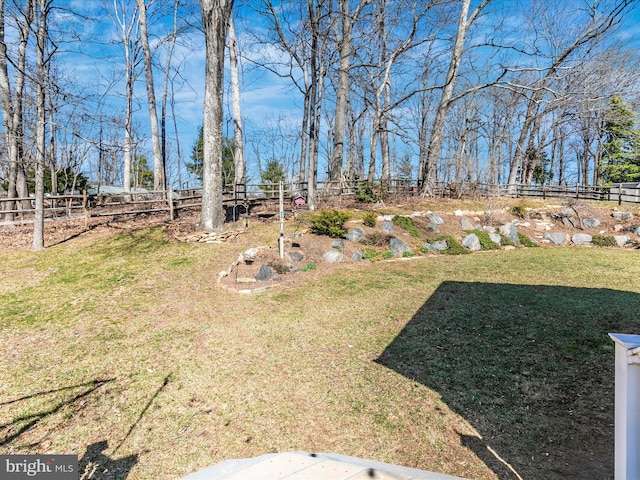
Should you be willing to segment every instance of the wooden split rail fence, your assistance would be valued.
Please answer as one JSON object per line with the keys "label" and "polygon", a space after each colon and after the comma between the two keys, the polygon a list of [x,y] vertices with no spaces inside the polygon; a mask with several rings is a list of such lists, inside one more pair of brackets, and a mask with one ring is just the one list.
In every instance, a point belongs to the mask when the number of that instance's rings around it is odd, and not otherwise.
{"label": "wooden split rail fence", "polygon": [[[140,214],[166,212],[172,220],[181,209],[201,208],[202,196],[200,189],[188,189],[110,194],[104,193],[95,194],[55,195],[45,196],[45,216],[47,220]],[[604,201],[640,203],[640,184],[624,184],[610,187],[576,186],[559,186],[497,185],[459,182],[437,183],[433,190],[435,196],[443,198],[478,198],[498,197],[569,198]],[[237,192],[224,192],[223,197],[224,204],[233,220],[247,214],[254,205],[279,198],[277,187],[270,185],[241,185]],[[34,198],[25,198],[0,198],[0,224],[26,224],[34,222]],[[367,182],[319,182],[316,190],[317,198],[322,199],[357,195],[358,189]],[[418,196],[419,187],[414,180],[394,180],[383,186],[376,184],[376,191],[389,196]],[[297,196],[306,196],[306,184],[289,183],[285,187],[285,198],[290,201]]]}

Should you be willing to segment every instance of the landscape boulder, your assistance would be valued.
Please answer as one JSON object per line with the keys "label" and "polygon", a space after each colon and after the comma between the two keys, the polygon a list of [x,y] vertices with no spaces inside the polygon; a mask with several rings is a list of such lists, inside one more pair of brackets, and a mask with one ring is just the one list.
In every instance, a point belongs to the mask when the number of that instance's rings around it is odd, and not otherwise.
{"label": "landscape boulder", "polygon": [[632,219],[634,215],[630,212],[626,212],[620,211],[615,210],[617,211],[613,211],[611,215],[616,219],[620,221],[627,221]]}
{"label": "landscape boulder", "polygon": [[502,236],[496,233],[489,233],[490,240],[499,245],[501,245],[502,241]]}
{"label": "landscape boulder", "polygon": [[344,240],[342,239],[334,239],[331,244],[331,247],[338,250],[343,250],[344,248]]}
{"label": "landscape boulder", "polygon": [[578,222],[576,218],[572,216],[564,216],[560,219],[563,224],[563,225],[569,228],[577,228],[578,224]]}
{"label": "landscape boulder", "polygon": [[582,222],[584,227],[587,228],[594,228],[598,227],[601,223],[597,218],[584,218]]}
{"label": "landscape boulder", "polygon": [[254,276],[255,280],[260,281],[268,281],[273,279],[276,275],[275,273],[272,269],[265,265],[261,265],[259,272]]}
{"label": "landscape boulder", "polygon": [[568,238],[565,233],[557,232],[551,232],[553,233],[548,233],[544,235],[544,239],[548,240],[555,245],[563,246],[568,244]]}
{"label": "landscape boulder", "polygon": [[402,257],[405,253],[409,254],[413,253],[412,249],[404,242],[400,239],[396,238],[392,238],[389,244],[389,250],[393,253],[394,257]]}
{"label": "landscape boulder", "polygon": [[433,243],[427,242],[423,245],[423,249],[439,253],[448,249],[449,248],[447,242],[444,240],[437,240],[439,241],[431,242]]}
{"label": "landscape boulder", "polygon": [[427,215],[431,223],[435,224],[436,225],[440,225],[444,224],[444,220],[436,214],[430,213]]}
{"label": "landscape boulder", "polygon": [[391,221],[385,220],[382,224],[382,228],[383,232],[387,233],[391,233],[393,230],[393,224]]}
{"label": "landscape boulder", "polygon": [[511,222],[506,224],[499,227],[499,233],[505,236],[511,241],[516,244],[518,243],[518,239],[517,230],[514,224]]}
{"label": "landscape boulder", "polygon": [[463,217],[463,218],[460,219],[460,223],[462,230],[466,231],[470,231],[475,229],[475,226],[467,219]]}
{"label": "landscape boulder", "polygon": [[289,261],[293,262],[299,262],[303,260],[304,256],[302,252],[294,251],[296,252],[286,252],[285,255]]}
{"label": "landscape boulder", "polygon": [[614,236],[614,238],[618,247],[624,247],[627,243],[631,241],[631,237],[627,235],[617,235],[619,236]]}
{"label": "landscape boulder", "polygon": [[238,261],[240,262],[253,261],[258,253],[259,250],[256,248],[250,248],[246,250],[241,254],[240,255]]}
{"label": "landscape boulder", "polygon": [[476,234],[470,234],[465,237],[462,241],[462,245],[466,248],[472,251],[477,251],[481,250],[481,244]]}
{"label": "landscape boulder", "polygon": [[576,233],[578,234],[574,234],[571,238],[572,243],[576,244],[577,245],[590,245],[592,242],[592,236],[588,234],[580,233]]}
{"label": "landscape boulder", "polygon": [[346,234],[345,239],[351,241],[356,242],[363,238],[364,236],[364,231],[360,228],[357,227],[352,229]]}
{"label": "landscape boulder", "polygon": [[343,262],[344,258],[343,254],[339,251],[335,250],[331,250],[331,251],[326,252],[323,256],[324,261],[327,263],[338,263]]}

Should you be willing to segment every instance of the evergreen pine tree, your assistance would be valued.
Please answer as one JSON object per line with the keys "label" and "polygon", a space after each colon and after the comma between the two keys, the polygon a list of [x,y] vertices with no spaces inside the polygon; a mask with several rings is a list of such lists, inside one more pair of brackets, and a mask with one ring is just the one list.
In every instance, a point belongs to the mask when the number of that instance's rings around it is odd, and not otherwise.
{"label": "evergreen pine tree", "polygon": [[603,145],[603,156],[601,172],[602,181],[607,184],[626,182],[640,181],[640,132],[636,127],[636,114],[625,104],[621,98],[616,96],[611,99],[608,113],[605,119],[605,130],[606,136]]}

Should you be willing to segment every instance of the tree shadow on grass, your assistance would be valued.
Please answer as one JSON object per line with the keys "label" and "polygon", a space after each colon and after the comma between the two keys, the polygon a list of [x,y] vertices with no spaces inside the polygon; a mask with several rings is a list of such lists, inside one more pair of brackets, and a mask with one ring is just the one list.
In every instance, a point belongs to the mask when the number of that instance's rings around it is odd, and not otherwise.
{"label": "tree shadow on grass", "polygon": [[[82,401],[102,386],[115,380],[116,379],[98,379],[80,384],[43,391],[0,403],[1,407],[44,396],[70,392],[73,396],[68,398],[64,398],[49,408],[45,408],[33,413],[18,416],[11,421],[0,426],[0,434],[5,435],[0,441],[0,446],[4,446],[12,442],[33,428],[46,418],[59,412],[64,408],[70,407],[78,410]],[[74,393],[78,389],[82,390],[78,393]]]}
{"label": "tree shadow on grass", "polygon": [[449,407],[468,421],[482,437],[461,435],[461,443],[475,453],[501,479],[564,479],[568,478],[593,479],[613,478],[613,438],[614,347],[607,334],[611,332],[636,333],[640,328],[640,294],[603,289],[454,282],[443,282],[378,358],[377,362],[438,392]]}
{"label": "tree shadow on grass", "polygon": [[85,234],[90,232],[101,224],[89,224],[81,230],[76,233],[70,234],[66,237],[55,242],[46,245],[50,247],[67,243],[75,239],[80,237]]}
{"label": "tree shadow on grass", "polygon": [[[127,478],[132,469],[138,462],[138,455],[134,454],[116,459],[110,457],[102,452],[108,449],[108,441],[101,441],[88,446],[83,456],[79,462],[79,468],[80,480],[123,480]],[[131,426],[125,435],[113,450],[112,454],[114,457],[143,418],[153,403],[157,398],[165,389],[173,376],[171,372],[164,378],[163,382],[154,393],[140,412],[136,420]]]}
{"label": "tree shadow on grass", "polygon": [[[127,478],[132,469],[138,462],[138,453],[119,458],[115,458],[118,451],[128,439],[159,395],[165,390],[172,377],[170,372],[164,379],[162,383],[150,397],[127,432],[114,449],[111,457],[102,452],[108,449],[108,444],[107,440],[94,443],[88,446],[83,456],[79,461],[79,479],[84,480],[123,480]],[[0,447],[14,442],[31,429],[37,426],[41,421],[65,408],[71,408],[76,412],[81,409],[84,400],[102,386],[115,380],[116,379],[99,379],[79,384],[42,391],[0,403],[0,407],[14,404],[51,395],[60,395],[68,397],[58,401],[55,405],[32,414],[21,415],[15,418],[10,422],[0,426],[0,434],[4,434],[4,438],[0,442]],[[33,449],[37,447],[38,443],[25,446]]]}

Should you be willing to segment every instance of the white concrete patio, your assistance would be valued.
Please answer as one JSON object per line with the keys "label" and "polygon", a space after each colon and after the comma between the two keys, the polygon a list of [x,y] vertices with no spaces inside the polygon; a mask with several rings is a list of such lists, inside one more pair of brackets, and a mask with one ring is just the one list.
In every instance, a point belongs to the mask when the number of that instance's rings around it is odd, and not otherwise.
{"label": "white concrete patio", "polygon": [[228,460],[184,477],[180,480],[340,480],[461,480],[460,478],[401,466],[352,457],[327,453],[312,454],[304,452],[285,452],[287,453],[267,454],[253,458]]}

